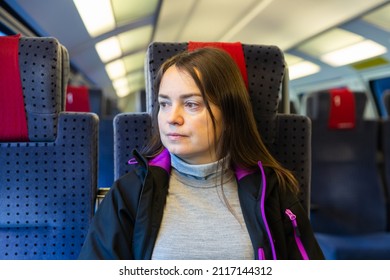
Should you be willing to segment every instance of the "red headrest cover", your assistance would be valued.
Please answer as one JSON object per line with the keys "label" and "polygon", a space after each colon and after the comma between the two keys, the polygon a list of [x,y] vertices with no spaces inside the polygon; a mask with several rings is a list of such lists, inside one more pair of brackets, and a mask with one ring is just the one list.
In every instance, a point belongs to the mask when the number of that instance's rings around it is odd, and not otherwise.
{"label": "red headrest cover", "polygon": [[242,44],[238,42],[234,43],[222,42],[194,42],[190,41],[188,44],[188,50],[192,51],[198,48],[207,47],[207,46],[220,48],[224,50],[230,54],[230,56],[234,59],[238,66],[241,72],[244,81],[248,88],[248,80],[244,55],[243,51]]}
{"label": "red headrest cover", "polygon": [[353,93],[349,89],[345,88],[339,89],[333,89],[328,92],[330,92],[331,100],[328,124],[328,127],[332,129],[351,129],[355,127],[356,115],[355,110],[355,101]]}
{"label": "red headrest cover", "polygon": [[9,142],[13,141],[22,142],[28,141],[28,132],[27,119],[25,110],[23,93],[19,68],[19,60],[18,56],[19,42],[20,35],[16,35],[12,36],[8,36],[0,37],[0,141],[5,142]]}

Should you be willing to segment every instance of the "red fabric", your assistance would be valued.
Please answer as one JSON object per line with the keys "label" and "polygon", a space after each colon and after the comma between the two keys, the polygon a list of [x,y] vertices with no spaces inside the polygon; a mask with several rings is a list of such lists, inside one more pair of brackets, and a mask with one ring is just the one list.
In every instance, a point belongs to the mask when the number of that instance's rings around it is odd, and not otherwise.
{"label": "red fabric", "polygon": [[23,93],[19,69],[18,52],[18,46],[20,34],[12,36],[0,36],[0,141],[5,142],[17,141],[22,142],[28,141],[28,131],[27,120],[24,103]]}
{"label": "red fabric", "polygon": [[190,51],[207,46],[220,48],[224,50],[230,54],[237,64],[241,72],[244,81],[248,89],[248,80],[244,55],[243,51],[242,44],[238,42],[233,43],[223,42],[196,42],[190,41],[188,44],[188,50]]}
{"label": "red fabric", "polygon": [[65,106],[66,111],[79,112],[90,112],[89,90],[87,87],[83,86],[78,87],[72,86],[68,86],[67,88],[66,103],[66,108]]}
{"label": "red fabric", "polygon": [[355,101],[353,93],[349,90],[345,88],[340,89],[334,89],[330,90],[331,99],[331,103],[329,119],[328,124],[329,128],[334,129],[351,129],[355,127],[356,115],[355,110]]}

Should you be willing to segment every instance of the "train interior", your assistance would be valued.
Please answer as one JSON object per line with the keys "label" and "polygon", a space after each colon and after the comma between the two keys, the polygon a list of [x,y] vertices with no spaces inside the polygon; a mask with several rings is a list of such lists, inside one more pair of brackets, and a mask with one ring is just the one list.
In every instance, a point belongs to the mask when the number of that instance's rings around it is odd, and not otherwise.
{"label": "train interior", "polygon": [[[149,115],[153,103],[149,81],[155,57],[174,53],[164,44],[180,48],[190,42],[240,42],[246,45],[276,46],[284,55],[284,71],[272,110],[279,119],[288,121],[288,158],[285,162],[297,175],[303,190],[302,195],[316,235],[327,259],[390,259],[390,1],[374,1],[248,0],[235,1],[177,0],[45,1],[4,0],[0,4],[0,122],[2,129],[0,135],[0,208],[5,209],[0,215],[1,259],[75,259],[94,213],[115,180],[125,172],[133,148],[139,148],[148,137]],[[10,97],[9,91],[29,91],[22,100]],[[18,128],[23,125],[21,114],[28,116],[28,132]],[[305,154],[304,163],[290,159],[300,155]],[[88,11],[100,16],[90,23]],[[297,120],[304,121],[304,126],[293,126]],[[17,56],[20,66],[12,64]]]}

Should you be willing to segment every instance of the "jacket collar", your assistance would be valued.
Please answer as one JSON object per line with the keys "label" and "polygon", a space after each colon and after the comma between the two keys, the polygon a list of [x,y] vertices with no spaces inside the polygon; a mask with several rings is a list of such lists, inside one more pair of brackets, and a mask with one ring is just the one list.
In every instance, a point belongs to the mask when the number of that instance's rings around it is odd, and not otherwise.
{"label": "jacket collar", "polygon": [[[171,167],[171,160],[169,151],[165,148],[164,148],[161,153],[156,156],[153,158],[148,162],[149,166],[156,166],[166,170],[167,173],[170,173]],[[242,168],[238,166],[235,166],[234,170],[236,178],[240,180],[244,177],[253,173],[255,172],[253,171],[247,170]]]}
{"label": "jacket collar", "polygon": [[166,170],[167,173],[170,173],[171,167],[171,160],[170,155],[167,149],[165,147],[160,154],[150,160],[149,161],[149,166],[155,166],[160,167],[165,170]]}

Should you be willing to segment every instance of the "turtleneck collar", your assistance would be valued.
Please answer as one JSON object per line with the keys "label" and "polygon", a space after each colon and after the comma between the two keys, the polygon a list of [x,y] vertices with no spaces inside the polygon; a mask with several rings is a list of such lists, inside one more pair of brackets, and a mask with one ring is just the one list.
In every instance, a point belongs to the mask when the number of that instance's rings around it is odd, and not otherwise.
{"label": "turtleneck collar", "polygon": [[197,165],[189,164],[187,163],[177,156],[173,154],[170,154],[171,158],[171,164],[174,169],[178,172],[183,175],[189,176],[199,180],[207,180],[221,176],[222,171],[224,173],[228,170],[227,166],[227,162],[225,162],[225,166],[222,166],[222,160],[217,161],[205,164],[201,164]]}

